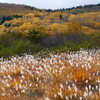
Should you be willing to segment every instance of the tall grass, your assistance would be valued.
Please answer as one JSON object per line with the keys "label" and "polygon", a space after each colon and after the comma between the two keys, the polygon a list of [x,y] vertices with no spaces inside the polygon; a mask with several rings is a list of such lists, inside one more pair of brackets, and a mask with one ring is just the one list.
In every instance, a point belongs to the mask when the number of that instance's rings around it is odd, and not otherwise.
{"label": "tall grass", "polygon": [[38,57],[30,55],[27,55],[19,57],[13,57],[9,60],[4,60],[2,57],[0,60],[0,100],[99,100],[100,98],[100,50],[89,50],[85,51],[83,50],[79,50],[81,51],[66,53],[56,54],[52,54],[48,57],[42,58],[44,57]]}

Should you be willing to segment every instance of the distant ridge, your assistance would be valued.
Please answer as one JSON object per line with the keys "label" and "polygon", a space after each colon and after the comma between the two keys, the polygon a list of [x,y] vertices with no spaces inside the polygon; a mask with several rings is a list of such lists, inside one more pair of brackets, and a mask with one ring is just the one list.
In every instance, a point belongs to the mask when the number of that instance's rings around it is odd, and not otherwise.
{"label": "distant ridge", "polygon": [[79,6],[70,8],[56,9],[57,10],[47,9],[39,9],[31,6],[18,4],[14,4],[4,3],[0,3],[0,16],[4,16],[19,15],[23,15],[29,13],[33,13],[35,11],[44,11],[51,12],[60,11],[64,11],[68,13],[75,14],[83,13],[92,12],[99,12],[100,10],[100,4],[90,5]]}
{"label": "distant ridge", "polygon": [[100,4],[93,4],[95,5],[91,4],[93,5],[88,5],[80,6],[69,8],[58,9],[54,10],[50,9],[44,9],[49,12],[50,12],[54,11],[52,12],[59,11],[65,11],[69,13],[76,14],[83,13],[92,12],[96,12],[100,11]]}
{"label": "distant ridge", "polygon": [[35,10],[40,10],[38,9],[37,8],[25,5],[15,4],[4,3],[0,3],[0,15],[21,15],[33,12]]}

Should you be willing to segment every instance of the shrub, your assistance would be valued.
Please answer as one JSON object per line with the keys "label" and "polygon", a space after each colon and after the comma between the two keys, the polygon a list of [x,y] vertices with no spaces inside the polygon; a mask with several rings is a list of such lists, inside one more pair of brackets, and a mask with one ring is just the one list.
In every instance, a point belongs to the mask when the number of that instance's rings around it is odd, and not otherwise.
{"label": "shrub", "polygon": [[2,48],[4,49],[0,50],[0,57],[6,57],[13,56],[11,48]]}
{"label": "shrub", "polygon": [[15,42],[14,41],[13,46],[14,50],[12,51],[16,54],[29,53],[33,53],[34,54],[39,52],[42,48],[39,44],[32,43],[28,40],[19,40]]}
{"label": "shrub", "polygon": [[71,51],[79,51],[81,49],[89,49],[93,47],[91,43],[89,41],[85,40],[77,43],[70,41],[68,41],[60,45],[52,47],[51,50],[51,52],[56,53],[66,52]]}
{"label": "shrub", "polygon": [[74,34],[82,33],[82,25],[78,22],[72,22],[70,23],[69,24],[67,30],[68,33],[71,34],[69,33]]}
{"label": "shrub", "polygon": [[36,42],[40,40],[45,36],[41,31],[34,29],[33,30],[28,32],[28,38],[32,41],[36,41]]}
{"label": "shrub", "polygon": [[88,36],[91,38],[90,40],[91,46],[92,44],[94,48],[100,48],[100,32],[96,32],[98,33],[93,33]]}
{"label": "shrub", "polygon": [[5,47],[10,47],[14,41],[19,40],[17,39],[21,38],[21,35],[17,33],[7,33],[0,36],[0,45],[3,45]]}
{"label": "shrub", "polygon": [[17,34],[13,33],[7,33],[5,34],[0,36],[0,57],[3,57],[1,56],[6,57],[7,57],[15,55],[20,55],[24,53],[30,53],[34,54],[39,52],[42,48],[43,47],[36,43],[33,43],[29,40],[23,37],[19,34],[15,33]]}

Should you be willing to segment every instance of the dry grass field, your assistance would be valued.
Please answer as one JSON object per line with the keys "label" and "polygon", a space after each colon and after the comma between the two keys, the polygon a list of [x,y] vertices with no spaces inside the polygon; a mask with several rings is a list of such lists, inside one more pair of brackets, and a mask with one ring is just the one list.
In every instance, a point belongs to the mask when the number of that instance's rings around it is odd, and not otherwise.
{"label": "dry grass field", "polygon": [[27,55],[20,57],[13,57],[9,60],[4,60],[2,57],[0,60],[0,100],[100,100],[100,50],[92,50],[86,51],[82,50],[77,52],[63,53],[57,55],[51,54],[50,57],[40,58],[42,57],[36,57],[31,55]]}

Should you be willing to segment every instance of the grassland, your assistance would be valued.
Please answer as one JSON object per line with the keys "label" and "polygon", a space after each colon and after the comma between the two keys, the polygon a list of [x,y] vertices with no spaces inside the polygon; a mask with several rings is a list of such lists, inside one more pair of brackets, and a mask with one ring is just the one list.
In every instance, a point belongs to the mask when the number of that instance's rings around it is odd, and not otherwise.
{"label": "grassland", "polygon": [[0,100],[99,100],[100,98],[100,50],[95,50],[91,49],[93,50],[89,50],[85,51],[83,50],[76,52],[65,53],[57,54],[52,54],[48,56],[50,57],[43,57],[45,58],[38,56],[27,55],[20,57],[13,57],[9,60],[4,60],[2,57],[0,60]]}

